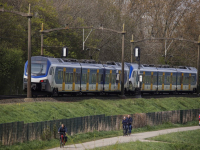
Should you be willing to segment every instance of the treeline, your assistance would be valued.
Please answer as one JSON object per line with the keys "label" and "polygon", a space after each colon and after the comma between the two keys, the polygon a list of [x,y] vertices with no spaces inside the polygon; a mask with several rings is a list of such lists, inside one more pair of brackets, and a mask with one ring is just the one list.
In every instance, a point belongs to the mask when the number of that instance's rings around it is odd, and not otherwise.
{"label": "treeline", "polygon": [[[130,43],[132,33],[135,41],[146,38],[157,38],[161,37],[172,38],[181,38],[193,40],[198,40],[198,34],[200,27],[199,20],[200,13],[198,10],[200,6],[199,0],[172,0],[168,1],[162,0],[151,0],[149,1],[143,0],[66,0],[62,1],[54,0],[0,0],[0,4],[3,4],[5,9],[20,11],[25,13],[28,12],[28,5],[30,2],[33,15],[31,20],[32,26],[32,55],[40,55],[40,32],[42,23],[44,23],[44,30],[48,29],[68,26],[73,27],[79,27],[88,26],[109,28],[121,31],[123,23],[125,23],[125,29],[127,32],[125,36],[125,61],[130,61]],[[0,87],[0,94],[16,94],[18,89],[22,94],[22,81],[24,64],[27,59],[27,18],[9,13],[4,13],[0,12]],[[49,33],[44,35],[44,55],[60,57],[62,46],[69,46],[69,57],[80,59],[89,59],[89,51],[83,51],[82,44],[83,30],[63,30]],[[121,35],[103,30],[93,30],[90,35],[85,44],[85,49],[89,48],[94,59],[98,61],[100,60],[104,61],[108,60],[121,61]],[[167,63],[173,65],[183,65],[196,66],[197,46],[191,43],[176,41],[167,41],[166,47],[168,48],[167,57]],[[165,63],[163,56],[165,48],[165,41],[148,41],[135,44],[141,47],[142,51],[141,59],[141,63],[151,63],[160,64]],[[85,28],[85,39],[91,30]],[[100,49],[100,52],[96,52],[95,49]]]}

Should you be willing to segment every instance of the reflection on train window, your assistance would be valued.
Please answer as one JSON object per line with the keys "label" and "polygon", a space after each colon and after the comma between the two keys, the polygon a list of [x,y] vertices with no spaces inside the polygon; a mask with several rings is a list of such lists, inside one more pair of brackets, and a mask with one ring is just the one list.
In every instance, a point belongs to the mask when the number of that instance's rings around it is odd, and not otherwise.
{"label": "reflection on train window", "polygon": [[96,74],[92,74],[92,79],[91,83],[94,84],[96,84]]}
{"label": "reflection on train window", "polygon": [[162,83],[163,76],[161,75],[159,75],[158,78],[158,85],[161,85]]}
{"label": "reflection on train window", "polygon": [[195,85],[196,83],[196,74],[191,74],[191,85]]}
{"label": "reflection on train window", "polygon": [[111,83],[114,84],[116,83],[116,74],[112,74],[112,79]]}
{"label": "reflection on train window", "polygon": [[171,76],[167,74],[166,76],[165,74],[165,79],[164,84],[166,85],[170,85],[170,80]]}
{"label": "reflection on train window", "polygon": [[178,74],[177,79],[177,85],[180,85],[181,83],[181,78],[182,78],[180,74]]}
{"label": "reflection on train window", "polygon": [[63,71],[58,71],[58,79],[61,80],[63,79]]}
{"label": "reflection on train window", "polygon": [[156,85],[157,83],[157,76],[153,76],[153,84]]}
{"label": "reflection on train window", "polygon": [[145,78],[145,82],[144,80],[145,85],[150,85],[151,81],[151,76],[150,75],[146,75]]}
{"label": "reflection on train window", "polygon": [[184,85],[188,85],[189,83],[189,76],[183,76],[183,83]]}
{"label": "reflection on train window", "polygon": [[176,76],[174,74],[172,77],[172,84],[175,85],[176,85]]}
{"label": "reflection on train window", "polygon": [[110,74],[106,74],[105,79],[105,84],[109,84],[109,80]]}
{"label": "reflection on train window", "polygon": [[73,73],[66,73],[65,78],[65,83],[68,84],[72,84],[73,82]]}
{"label": "reflection on train window", "polygon": [[76,73],[75,83],[78,84],[80,83],[80,73]]}
{"label": "reflection on train window", "polygon": [[103,84],[103,74],[99,74],[99,81],[98,79],[99,83],[98,81],[99,84]]}
{"label": "reflection on train window", "polygon": [[87,74],[85,72],[83,75],[82,73],[82,78],[81,82],[82,84],[86,84],[87,80]]}

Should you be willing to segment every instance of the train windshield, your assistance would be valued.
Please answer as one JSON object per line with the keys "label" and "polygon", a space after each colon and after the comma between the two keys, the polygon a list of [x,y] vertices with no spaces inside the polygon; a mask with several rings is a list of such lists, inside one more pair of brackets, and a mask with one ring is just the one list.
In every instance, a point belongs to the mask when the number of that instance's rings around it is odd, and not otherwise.
{"label": "train windshield", "polygon": [[[46,74],[47,62],[48,61],[32,61],[31,66],[31,75],[36,76],[45,75]],[[27,74],[28,72],[28,67],[27,69]]]}

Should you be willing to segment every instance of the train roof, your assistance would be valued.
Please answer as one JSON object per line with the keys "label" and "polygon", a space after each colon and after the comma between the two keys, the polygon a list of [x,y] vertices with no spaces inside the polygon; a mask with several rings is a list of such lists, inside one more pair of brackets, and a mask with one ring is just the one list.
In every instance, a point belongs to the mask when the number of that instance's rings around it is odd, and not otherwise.
{"label": "train roof", "polygon": [[82,67],[83,68],[97,69],[103,69],[103,65],[101,64],[96,64],[84,63],[80,63],[80,64]]}

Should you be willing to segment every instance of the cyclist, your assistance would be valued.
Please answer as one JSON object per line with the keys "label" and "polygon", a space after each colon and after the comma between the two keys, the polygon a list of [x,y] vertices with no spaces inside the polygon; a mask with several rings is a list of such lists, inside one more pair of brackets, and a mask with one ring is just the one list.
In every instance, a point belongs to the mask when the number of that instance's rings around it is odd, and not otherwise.
{"label": "cyclist", "polygon": [[63,137],[65,140],[64,141],[64,145],[67,140],[67,135],[66,137],[67,129],[64,125],[65,124],[62,124],[58,131],[59,134],[60,132],[60,138],[61,140],[61,135],[63,135]]}

